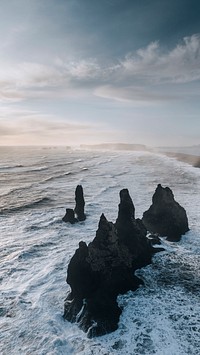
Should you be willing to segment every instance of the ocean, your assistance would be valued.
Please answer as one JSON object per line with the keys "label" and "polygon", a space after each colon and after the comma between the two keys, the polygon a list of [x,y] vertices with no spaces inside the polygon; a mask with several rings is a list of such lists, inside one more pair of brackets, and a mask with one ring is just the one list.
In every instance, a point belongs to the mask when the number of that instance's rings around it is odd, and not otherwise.
{"label": "ocean", "polygon": [[[84,355],[152,355],[195,355],[200,353],[200,169],[160,154],[145,152],[94,151],[53,147],[23,147],[15,148],[0,147],[0,291],[0,354],[5,355],[73,355],[77,354]],[[85,333],[78,328],[77,324],[71,324],[63,319],[63,304],[70,286],[66,284],[67,266],[81,240],[88,243],[94,239],[101,213],[104,213],[107,219],[114,222],[117,218],[119,199],[119,191],[123,188],[128,188],[136,210],[136,217],[141,218],[144,211],[149,208],[153,194],[158,183],[171,188],[177,201],[185,208],[188,216],[190,230],[178,243],[162,242],[165,251],[155,255],[151,265],[137,271],[137,275],[144,280],[144,284],[137,291],[118,296],[118,302],[123,309],[118,330],[101,337],[89,339]],[[74,208],[74,190],[79,183],[83,186],[86,205],[85,209],[87,216],[86,221],[71,225],[62,221],[66,208]]]}

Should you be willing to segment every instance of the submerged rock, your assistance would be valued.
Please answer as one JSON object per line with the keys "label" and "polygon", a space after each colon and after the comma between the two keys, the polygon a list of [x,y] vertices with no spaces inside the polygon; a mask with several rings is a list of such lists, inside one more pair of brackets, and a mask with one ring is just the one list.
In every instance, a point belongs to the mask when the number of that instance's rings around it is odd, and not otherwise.
{"label": "submerged rock", "polygon": [[150,263],[154,250],[146,236],[146,229],[141,220],[134,219],[134,206],[128,191],[129,190],[125,189],[120,192],[119,214],[116,223],[109,222],[102,213],[95,239],[88,246],[83,242],[79,242],[79,247],[76,251],[69,264],[67,274],[67,281],[71,287],[71,291],[65,300],[64,309],[64,318],[72,322],[78,322],[80,327],[91,337],[105,334],[117,329],[120,315],[122,312],[117,303],[117,296],[131,290],[135,290],[144,282],[134,275],[135,270]]}
{"label": "submerged rock", "polygon": [[161,236],[165,236],[168,240],[173,241],[179,241],[182,235],[186,233],[189,229],[188,224],[188,220],[185,209],[181,206],[174,200],[174,196],[172,190],[168,187],[164,188],[159,184],[157,187],[152,199],[152,204],[148,210],[144,212],[142,220],[145,226],[149,232],[153,233],[157,233]]}

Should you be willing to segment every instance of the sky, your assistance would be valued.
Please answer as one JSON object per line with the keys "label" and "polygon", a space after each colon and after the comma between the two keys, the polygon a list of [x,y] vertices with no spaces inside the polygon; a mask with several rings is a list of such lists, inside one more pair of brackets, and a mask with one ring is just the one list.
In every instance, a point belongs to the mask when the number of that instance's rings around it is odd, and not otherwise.
{"label": "sky", "polygon": [[200,0],[194,0],[6,0],[0,0],[0,145],[73,145],[112,142],[140,143],[152,146],[186,146],[200,144]]}

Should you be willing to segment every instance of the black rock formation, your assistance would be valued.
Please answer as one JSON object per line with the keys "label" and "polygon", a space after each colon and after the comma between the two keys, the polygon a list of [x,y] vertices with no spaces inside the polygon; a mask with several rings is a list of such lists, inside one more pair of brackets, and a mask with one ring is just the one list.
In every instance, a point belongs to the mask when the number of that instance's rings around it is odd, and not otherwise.
{"label": "black rock formation", "polygon": [[61,219],[65,222],[70,222],[72,224],[76,223],[77,221],[76,217],[75,219],[74,210],[69,208],[68,208],[67,207],[66,212],[65,216]]}
{"label": "black rock formation", "polygon": [[152,245],[158,244],[159,246],[161,244],[161,240],[158,234],[150,234],[149,236],[148,234],[148,239],[149,239]]}
{"label": "black rock formation", "polygon": [[185,209],[178,204],[174,199],[173,193],[169,187],[164,188],[159,184],[157,187],[152,199],[152,204],[148,210],[144,212],[142,220],[144,224],[148,231],[153,233],[157,233],[161,236],[165,236],[168,240],[173,241],[179,241],[182,235],[186,233],[189,230],[188,225],[188,220]]}
{"label": "black rock formation", "polygon": [[141,220],[134,219],[134,206],[127,189],[123,189],[120,193],[119,213],[116,223],[108,222],[102,213],[95,239],[87,246],[85,242],[80,242],[78,247],[68,266],[67,281],[71,288],[71,291],[65,300],[64,311],[64,318],[72,322],[78,322],[79,326],[91,337],[105,334],[117,329],[121,310],[118,305],[116,300],[118,295],[126,292],[129,290],[135,290],[144,282],[134,275],[134,271],[139,268],[145,266],[151,262],[151,258],[155,251],[150,242],[146,237],[146,229]]}
{"label": "black rock formation", "polygon": [[[86,216],[84,212],[85,201],[84,200],[83,189],[81,185],[79,185],[76,187],[75,194],[75,201],[76,203],[75,208],[74,210],[69,208],[66,209],[66,213],[64,217],[61,219],[65,222],[68,222],[72,224],[73,224],[79,221],[84,221],[86,218]],[[75,214],[76,216],[78,218],[75,218]]]}
{"label": "black rock formation", "polygon": [[86,216],[84,212],[85,201],[84,200],[83,189],[81,185],[76,186],[75,197],[76,205],[74,211],[76,215],[78,220],[80,221],[84,221],[86,218]]}

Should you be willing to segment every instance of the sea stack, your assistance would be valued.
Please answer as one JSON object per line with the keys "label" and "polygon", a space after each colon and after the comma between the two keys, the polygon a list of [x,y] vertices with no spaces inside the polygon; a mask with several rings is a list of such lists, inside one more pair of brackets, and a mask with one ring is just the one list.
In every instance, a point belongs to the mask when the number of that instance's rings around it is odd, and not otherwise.
{"label": "sea stack", "polygon": [[68,208],[67,207],[66,212],[65,216],[61,219],[65,222],[68,222],[72,224],[76,223],[78,220],[75,218],[74,211],[73,209]]}
{"label": "sea stack", "polygon": [[144,282],[134,275],[135,270],[150,263],[154,250],[146,236],[146,229],[141,221],[134,218],[134,206],[128,191],[129,190],[125,189],[120,192],[119,214],[116,223],[109,222],[103,214],[101,215],[96,236],[92,242],[87,246],[84,242],[79,242],[79,247],[76,251],[69,264],[67,274],[67,281],[71,288],[71,291],[66,298],[64,306],[64,318],[69,321],[74,322],[78,322],[79,326],[86,332],[89,337],[98,336],[111,332],[117,329],[120,315],[122,312],[117,303],[117,296],[131,290],[135,290]]}
{"label": "sea stack", "polygon": [[186,233],[189,229],[188,224],[188,220],[185,209],[176,202],[172,190],[168,187],[164,188],[159,184],[157,187],[152,199],[152,204],[148,210],[144,212],[142,220],[145,226],[149,232],[158,234],[165,237],[170,241],[179,241],[182,235]]}
{"label": "sea stack", "polygon": [[86,216],[84,212],[85,202],[84,200],[83,189],[81,185],[79,185],[76,187],[75,194],[75,201],[76,203],[74,211],[77,217],[78,221],[84,221],[86,218]]}
{"label": "sea stack", "polygon": [[76,202],[74,210],[70,208],[68,208],[66,209],[66,213],[64,217],[61,219],[65,222],[68,222],[72,224],[73,224],[79,221],[83,221],[87,218],[86,217],[84,210],[85,204],[83,192],[83,189],[81,185],[79,185],[76,187],[75,194],[75,202]]}

